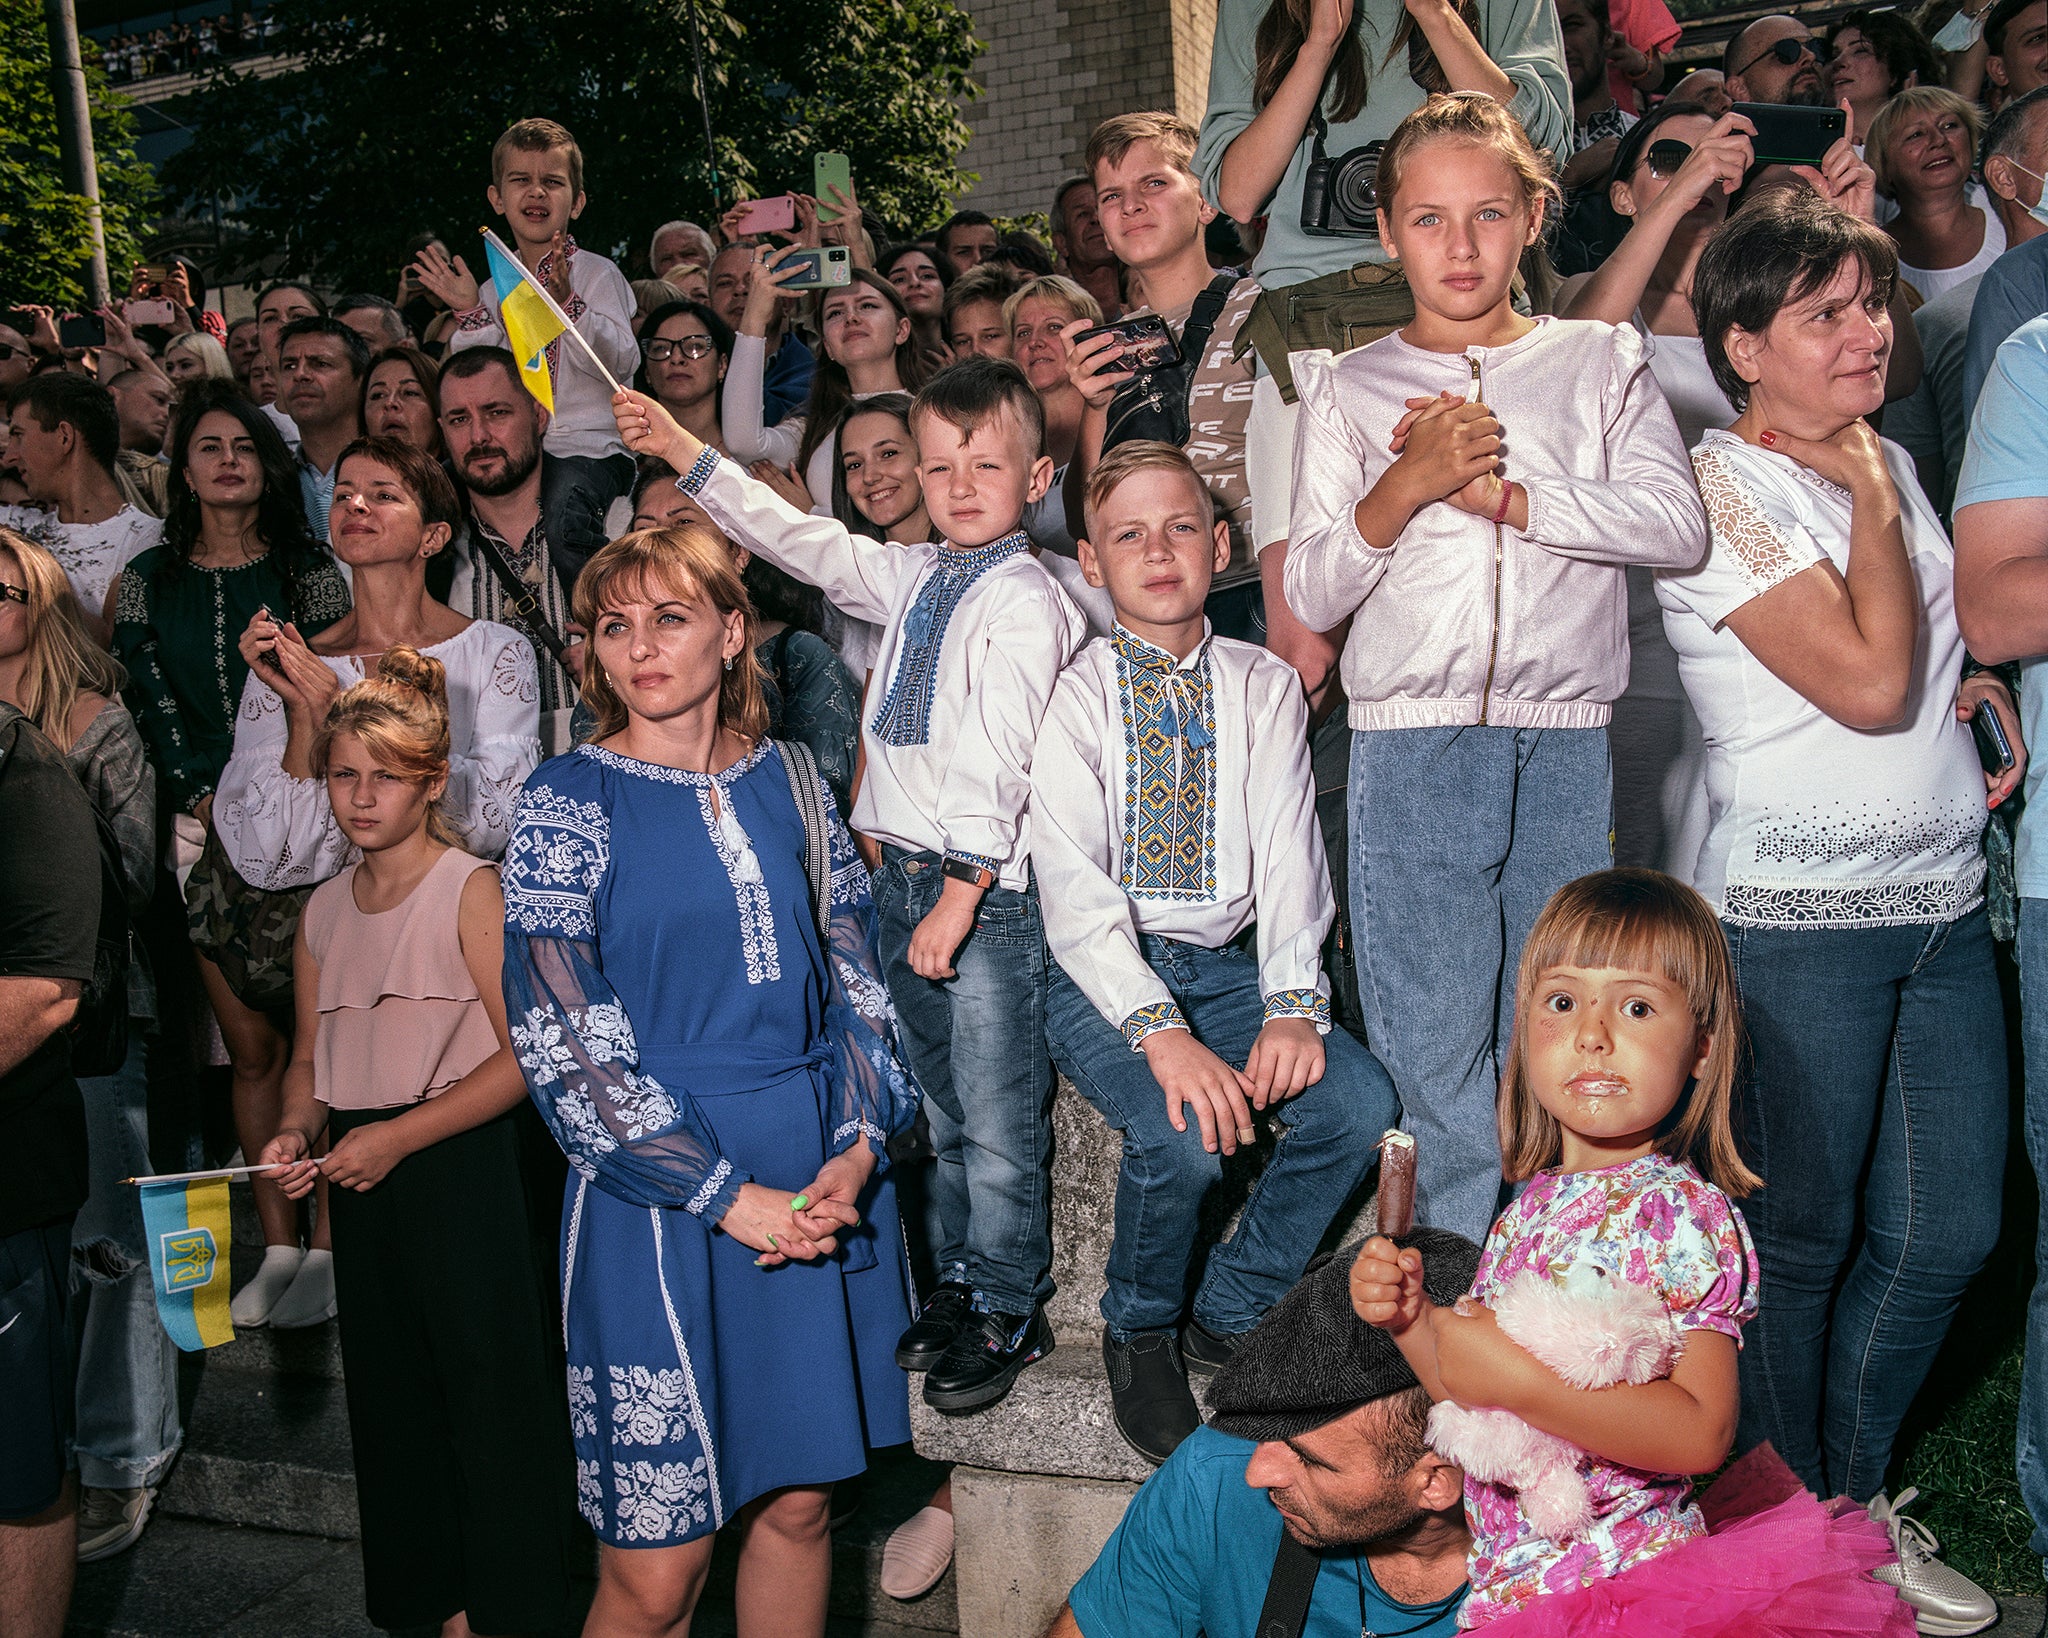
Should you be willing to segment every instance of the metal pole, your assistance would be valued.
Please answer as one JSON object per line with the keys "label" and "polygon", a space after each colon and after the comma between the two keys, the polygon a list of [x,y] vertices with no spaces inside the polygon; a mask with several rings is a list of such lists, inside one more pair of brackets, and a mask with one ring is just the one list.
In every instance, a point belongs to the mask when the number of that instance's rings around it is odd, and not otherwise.
{"label": "metal pole", "polygon": [[699,102],[707,159],[714,217],[722,200],[713,129],[706,88],[700,29],[694,0],[686,0],[686,10],[693,60],[695,87]]}
{"label": "metal pole", "polygon": [[85,78],[78,37],[74,0],[43,0],[51,54],[51,79],[56,108],[61,170],[65,188],[86,200],[90,235],[90,260],[87,272],[88,308],[108,305],[110,294],[104,232]]}

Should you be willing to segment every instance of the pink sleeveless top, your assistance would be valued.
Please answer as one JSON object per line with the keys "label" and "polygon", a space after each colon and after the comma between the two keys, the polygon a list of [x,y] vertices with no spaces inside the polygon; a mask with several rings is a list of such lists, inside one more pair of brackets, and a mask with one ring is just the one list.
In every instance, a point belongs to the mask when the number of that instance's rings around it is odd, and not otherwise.
{"label": "pink sleeveless top", "polygon": [[320,1019],[314,1055],[315,1094],[321,1102],[338,1109],[387,1108],[421,1102],[452,1085],[499,1049],[500,1044],[464,959],[459,938],[459,900],[472,871],[494,868],[486,861],[452,848],[441,856],[405,901],[374,915],[358,908],[353,893],[354,865],[315,889],[303,914],[307,944],[320,969],[317,1002]]}

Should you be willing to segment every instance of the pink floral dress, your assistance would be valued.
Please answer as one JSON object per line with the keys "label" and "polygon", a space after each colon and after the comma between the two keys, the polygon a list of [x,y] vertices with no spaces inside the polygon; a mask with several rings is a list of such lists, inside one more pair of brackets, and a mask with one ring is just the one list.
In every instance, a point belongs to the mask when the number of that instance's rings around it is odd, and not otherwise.
{"label": "pink floral dress", "polygon": [[[1620,1165],[1585,1172],[1539,1174],[1502,1215],[1490,1232],[1475,1278],[1473,1296],[1490,1304],[1509,1281],[1528,1270],[1558,1281],[1573,1267],[1587,1262],[1659,1294],[1683,1330],[1710,1329],[1740,1342],[1742,1325],[1757,1313],[1758,1263],[1746,1226],[1731,1200],[1686,1163],[1654,1153]],[[1688,1475],[1653,1475],[1588,1457],[1581,1462],[1596,1520],[1586,1537],[1559,1544],[1528,1525],[1512,1489],[1467,1478],[1464,1501],[1473,1538],[1469,1575],[1471,1591],[1458,1619],[1466,1630],[1515,1612],[1545,1593],[1567,1592],[1611,1576],[1706,1532]]]}

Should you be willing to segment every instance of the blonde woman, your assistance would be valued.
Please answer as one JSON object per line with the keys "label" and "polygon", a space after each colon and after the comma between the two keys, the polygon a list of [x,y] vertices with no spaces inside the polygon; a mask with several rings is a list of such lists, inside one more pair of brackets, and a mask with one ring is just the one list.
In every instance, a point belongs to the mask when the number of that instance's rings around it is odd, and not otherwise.
{"label": "blonde woman", "polygon": [[[146,1524],[157,1483],[177,1452],[181,1438],[176,1387],[176,1352],[156,1319],[138,1194],[119,1180],[149,1169],[143,1026],[155,1018],[155,992],[145,963],[130,966],[129,1007],[132,1021],[127,1058],[112,1075],[80,1079],[88,1123],[89,1195],[72,1227],[72,1243],[84,1273],[85,1318],[77,1379],[76,1442],[81,1479],[80,1554],[90,1560],[131,1546]],[[146,909],[154,882],[155,781],[136,724],[120,700],[123,671],[90,637],[65,572],[53,555],[10,529],[0,529],[0,700],[19,708],[60,750],[120,844],[130,913]]]}
{"label": "blonde woman", "polygon": [[1877,191],[1898,204],[1898,215],[1883,227],[1898,248],[1898,276],[1927,300],[1982,273],[2006,250],[2005,228],[1971,175],[1983,123],[1976,105],[1939,86],[1914,86],[1894,95],[1870,123],[1864,156],[1875,173]]}
{"label": "blonde woman", "polygon": [[[1068,508],[1068,474],[1087,404],[1067,373],[1070,337],[1104,321],[1098,301],[1076,282],[1061,275],[1043,275],[1023,284],[1003,302],[1003,322],[1010,338],[1012,360],[1022,369],[1045,410],[1044,453],[1055,462],[1055,475],[1044,496],[1027,508],[1024,523],[1035,549],[1073,560],[1077,552],[1073,523],[1079,507]],[[1084,605],[1094,626],[1096,612]]]}
{"label": "blonde woman", "polygon": [[210,335],[199,331],[174,336],[165,346],[162,366],[164,372],[181,391],[194,381],[205,379],[234,380],[232,366],[224,347]]}

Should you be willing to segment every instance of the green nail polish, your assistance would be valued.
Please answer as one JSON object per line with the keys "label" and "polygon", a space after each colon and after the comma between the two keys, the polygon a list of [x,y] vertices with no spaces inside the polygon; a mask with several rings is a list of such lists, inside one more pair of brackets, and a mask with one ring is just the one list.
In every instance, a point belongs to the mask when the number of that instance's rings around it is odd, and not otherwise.
{"label": "green nail polish", "polygon": [[759,1267],[763,1267],[767,1266],[767,1260],[765,1255],[758,1257],[754,1260],[755,1266]]}
{"label": "green nail polish", "polygon": [[798,1194],[791,1199],[790,1208],[793,1212],[807,1207],[809,1203],[807,1194]]}
{"label": "green nail polish", "polygon": [[779,1253],[779,1243],[772,1232],[766,1236],[770,1241],[771,1246]]}

